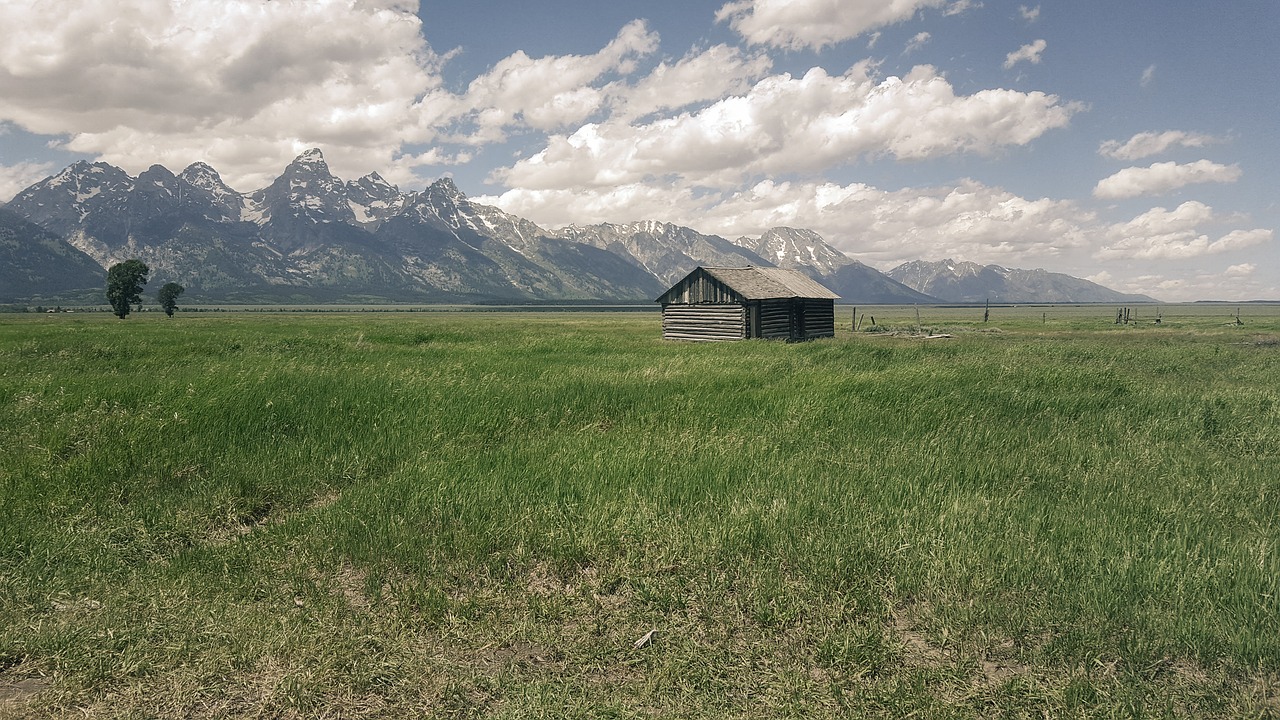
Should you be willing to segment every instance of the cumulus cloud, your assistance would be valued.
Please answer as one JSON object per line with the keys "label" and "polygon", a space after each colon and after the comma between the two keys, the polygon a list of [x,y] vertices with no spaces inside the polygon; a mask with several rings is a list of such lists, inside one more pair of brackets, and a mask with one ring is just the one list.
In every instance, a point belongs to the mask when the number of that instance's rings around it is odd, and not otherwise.
{"label": "cumulus cloud", "polygon": [[1040,14],[1040,7],[1038,4],[1034,9],[1024,5],[1019,7],[1020,16],[1029,23],[1037,22]]}
{"label": "cumulus cloud", "polygon": [[1112,278],[1105,282],[1090,276],[1090,280],[1122,292],[1147,294],[1166,302],[1186,302],[1209,299],[1242,301],[1277,297],[1278,291],[1274,285],[1269,286],[1250,275],[1243,275],[1233,271],[1234,266],[1224,271],[1201,270],[1173,276],[1160,273],[1144,273],[1131,276]]}
{"label": "cumulus cloud", "polygon": [[699,194],[679,184],[644,183],[583,189],[514,189],[484,200],[553,228],[573,223],[617,222],[656,217],[727,237],[757,235],[773,226],[809,227],[848,254],[887,267],[918,257],[946,255],[990,262],[1014,263],[1024,258],[1043,258],[1086,246],[1093,215],[1069,202],[1026,198],[970,180],[954,186],[887,191],[859,183],[778,182],[767,179],[746,188]]}
{"label": "cumulus cloud", "polygon": [[1154,208],[1127,222],[1111,226],[1106,232],[1108,243],[1099,248],[1093,255],[1098,259],[1178,260],[1223,253],[1264,244],[1272,239],[1273,231],[1268,229],[1234,230],[1214,240],[1199,228],[1215,220],[1212,208],[1200,202],[1188,201],[1171,210],[1164,208]]}
{"label": "cumulus cloud", "polygon": [[587,124],[568,135],[553,135],[544,150],[494,174],[504,184],[534,189],[623,185],[671,176],[692,184],[715,187],[733,186],[757,175],[815,171],[847,164],[862,155],[886,155],[911,160],[968,152],[988,153],[1005,146],[1026,144],[1048,131],[1065,126],[1080,106],[1043,93],[1024,93],[1008,90],[986,90],[967,96],[957,96],[949,82],[929,66],[917,66],[906,77],[877,80],[870,76],[870,64],[864,61],[837,78],[816,67],[798,79],[788,74],[771,76],[755,84],[747,94],[728,98],[696,111],[639,125],[615,121]]}
{"label": "cumulus cloud", "polygon": [[1228,183],[1237,181],[1242,174],[1238,165],[1222,165],[1205,159],[1186,164],[1172,162],[1156,163],[1146,168],[1138,167],[1126,168],[1098,182],[1092,194],[1099,199],[1119,199],[1168,192],[1191,184],[1204,183]]}
{"label": "cumulus cloud", "polygon": [[1008,54],[1003,64],[1004,69],[1010,69],[1020,62],[1026,61],[1032,64],[1039,64],[1041,60],[1041,56],[1047,46],[1047,42],[1043,39],[1038,39],[1031,43],[1023,46],[1017,50]]}
{"label": "cumulus cloud", "polygon": [[1166,131],[1164,132],[1147,132],[1139,133],[1122,143],[1116,140],[1105,141],[1100,145],[1099,154],[1104,156],[1129,161],[1137,160],[1162,153],[1172,147],[1182,147],[1199,148],[1219,142],[1217,138],[1209,135],[1176,131]]}
{"label": "cumulus cloud", "polygon": [[441,60],[423,40],[415,2],[323,0],[302,3],[235,0],[213,3],[170,0],[129,0],[113,3],[0,3],[0,26],[23,30],[0,35],[0,117],[38,134],[70,136],[65,148],[93,155],[135,171],[156,160],[178,166],[202,159],[229,170],[229,179],[244,184],[278,171],[280,158],[310,145],[322,145],[343,162],[362,156],[365,162],[388,160],[405,137],[406,111],[418,97],[439,85],[438,67]]}
{"label": "cumulus cloud", "polygon": [[[0,118],[34,133],[62,137],[60,148],[93,156],[136,173],[155,161],[177,170],[198,159],[216,166],[230,185],[248,191],[271,181],[282,165],[304,149],[320,146],[334,171],[349,178],[376,168],[394,182],[413,182],[418,167],[467,161],[474,151],[403,152],[432,142],[478,146],[505,140],[512,131],[548,132],[572,127],[623,102],[642,112],[662,109],[658,95],[666,89],[668,102],[695,102],[742,90],[744,81],[768,73],[767,62],[720,46],[667,68],[671,81],[663,85],[659,76],[633,87],[616,80],[635,72],[638,60],[656,51],[659,38],[641,21],[630,22],[599,53],[535,58],[516,51],[457,93],[443,87],[440,72],[453,54],[437,55],[423,38],[417,0],[309,0],[303,3],[262,0],[125,0],[115,3],[0,3],[0,26],[24,28],[22,33],[0,33]],[[672,90],[680,80],[691,83],[678,93]]]}
{"label": "cumulus cloud", "polygon": [[502,60],[490,71],[472,81],[463,95],[454,95],[441,89],[431,93],[422,101],[422,135],[429,136],[433,127],[448,126],[457,128],[452,140],[481,145],[505,140],[510,129],[524,127],[548,131],[579,124],[601,109],[607,98],[606,91],[593,85],[608,73],[628,74],[634,71],[636,59],[654,53],[660,39],[641,21],[633,21],[624,27],[606,47],[591,55],[552,56],[534,59],[519,51]]}
{"label": "cumulus cloud", "polygon": [[946,0],[895,0],[891,2],[860,0],[734,0],[723,5],[716,14],[717,22],[728,22],[731,28],[753,44],[766,45],[789,50],[818,49],[854,38],[879,28],[908,20],[925,8],[958,8],[961,12],[972,4],[966,1],[951,3]]}
{"label": "cumulus cloud", "polygon": [[[23,162],[13,165],[0,165],[0,202],[7,202],[20,191],[40,180],[53,174],[55,169],[52,163],[38,163]],[[0,125],[0,130],[4,129]]]}
{"label": "cumulus cloud", "polygon": [[614,118],[625,119],[639,117],[660,111],[683,108],[702,102],[719,100],[731,94],[744,92],[749,89],[750,83],[764,77],[772,69],[772,61],[764,54],[747,54],[739,49],[723,45],[716,45],[704,51],[691,53],[673,64],[662,62],[646,76],[631,86],[613,85],[609,89],[615,109]]}

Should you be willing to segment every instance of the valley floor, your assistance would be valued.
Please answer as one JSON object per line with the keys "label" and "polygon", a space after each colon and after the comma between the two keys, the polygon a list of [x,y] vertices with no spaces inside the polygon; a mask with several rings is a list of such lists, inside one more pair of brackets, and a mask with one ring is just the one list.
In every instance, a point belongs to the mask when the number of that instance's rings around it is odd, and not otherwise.
{"label": "valley floor", "polygon": [[1280,307],[1194,305],[1139,308],[1137,321],[1117,326],[1112,306],[991,308],[925,308],[879,307],[837,309],[838,337],[806,344],[663,342],[656,313],[187,313],[114,318],[105,314],[0,315],[0,707],[0,717],[1152,717],[1275,717],[1280,715],[1280,390]]}

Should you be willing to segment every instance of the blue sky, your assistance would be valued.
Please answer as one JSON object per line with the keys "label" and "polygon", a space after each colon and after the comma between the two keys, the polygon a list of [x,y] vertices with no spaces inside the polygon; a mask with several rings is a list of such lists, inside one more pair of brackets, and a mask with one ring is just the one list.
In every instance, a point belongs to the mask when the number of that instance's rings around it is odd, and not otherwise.
{"label": "blue sky", "polygon": [[78,159],[102,159],[136,173],[157,162],[177,171],[192,161],[209,162],[239,191],[265,186],[301,150],[320,146],[335,173],[349,180],[374,170],[408,190],[451,175],[466,194],[553,228],[571,223],[665,220],[734,238],[782,225],[812,228],[852,257],[882,269],[910,259],[955,259],[1064,272],[1169,300],[1280,298],[1280,259],[1274,230],[1280,223],[1280,125],[1279,3],[1274,0],[1032,3],[983,0],[797,0],[458,2],[435,0],[132,0],[55,3],[15,0],[0,5],[0,26],[23,29],[0,37],[0,199]]}

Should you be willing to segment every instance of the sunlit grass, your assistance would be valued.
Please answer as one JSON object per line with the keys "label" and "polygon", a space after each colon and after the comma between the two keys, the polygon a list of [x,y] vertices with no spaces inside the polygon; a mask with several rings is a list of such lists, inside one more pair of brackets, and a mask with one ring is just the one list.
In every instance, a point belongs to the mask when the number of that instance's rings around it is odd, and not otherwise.
{"label": "sunlit grass", "polygon": [[1266,716],[1277,711],[1280,473],[1280,314],[1250,305],[1239,327],[1225,308],[1164,308],[1161,324],[1114,326],[1111,308],[1011,308],[923,310],[922,324],[953,339],[917,339],[914,308],[874,308],[879,332],[841,333],[833,340],[797,345],[757,341],[704,345],[660,341],[657,316],[641,314],[181,315],[176,318],[0,317],[0,404],[6,448],[0,468],[0,677],[51,676],[52,684],[16,712],[188,716],[320,714],[554,716],[1084,715]]}

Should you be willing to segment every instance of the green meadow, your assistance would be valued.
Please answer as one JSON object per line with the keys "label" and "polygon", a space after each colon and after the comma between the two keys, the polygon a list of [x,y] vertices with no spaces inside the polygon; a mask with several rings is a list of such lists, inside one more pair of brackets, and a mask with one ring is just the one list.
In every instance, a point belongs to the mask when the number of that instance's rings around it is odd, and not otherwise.
{"label": "green meadow", "polygon": [[1280,307],[1224,306],[1138,307],[1134,323],[1115,325],[1115,307],[991,308],[919,308],[869,308],[858,333],[841,307],[837,338],[807,344],[663,342],[657,313],[212,313],[0,316],[0,717],[269,718],[1280,717]]}

